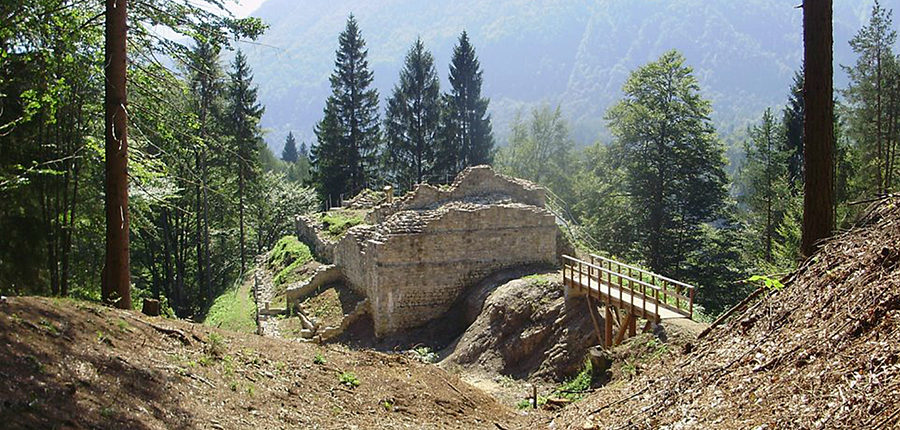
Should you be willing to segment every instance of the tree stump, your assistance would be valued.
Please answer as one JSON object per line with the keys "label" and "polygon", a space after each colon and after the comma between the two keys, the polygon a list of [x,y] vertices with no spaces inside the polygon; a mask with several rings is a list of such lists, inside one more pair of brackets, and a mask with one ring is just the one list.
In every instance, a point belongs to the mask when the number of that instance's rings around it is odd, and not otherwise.
{"label": "tree stump", "polygon": [[142,313],[148,316],[160,316],[160,304],[159,300],[153,299],[144,299],[142,309]]}

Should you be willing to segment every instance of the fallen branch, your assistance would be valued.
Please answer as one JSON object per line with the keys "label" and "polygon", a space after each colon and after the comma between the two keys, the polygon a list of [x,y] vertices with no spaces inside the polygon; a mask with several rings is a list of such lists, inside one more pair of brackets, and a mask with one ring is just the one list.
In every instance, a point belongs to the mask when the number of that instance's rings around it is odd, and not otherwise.
{"label": "fallen branch", "polygon": [[602,411],[607,408],[626,402],[640,395],[646,390],[649,386],[635,392],[631,395],[626,397],[607,404],[596,409],[589,413],[588,415],[593,415],[598,413]]}
{"label": "fallen branch", "polygon": [[138,318],[128,315],[129,319],[140,322],[168,336],[172,337],[176,337],[182,344],[186,346],[190,346],[191,344],[190,338],[182,331],[178,329],[172,328],[168,328],[144,321]]}
{"label": "fallen branch", "polygon": [[733,307],[714,321],[711,325],[702,331],[697,337],[698,340],[704,337],[723,322],[764,292],[767,291],[767,288],[761,287],[751,294],[737,305]]}
{"label": "fallen branch", "polygon": [[193,373],[187,373],[187,376],[198,381],[206,384],[212,388],[214,389],[216,388],[214,384],[210,381],[200,376]]}

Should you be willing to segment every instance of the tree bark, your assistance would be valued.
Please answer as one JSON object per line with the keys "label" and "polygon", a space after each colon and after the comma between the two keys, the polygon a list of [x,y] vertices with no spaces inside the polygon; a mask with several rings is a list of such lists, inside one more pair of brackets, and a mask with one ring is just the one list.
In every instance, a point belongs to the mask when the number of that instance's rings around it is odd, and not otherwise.
{"label": "tree bark", "polygon": [[126,79],[127,56],[126,51],[127,23],[127,0],[106,0],[105,133],[106,179],[106,272],[105,281],[102,287],[102,299],[106,302],[114,302],[117,308],[127,309],[131,308],[130,286],[129,231],[127,152],[127,102]]}
{"label": "tree bark", "polygon": [[804,128],[805,134],[804,154],[807,179],[805,184],[804,207],[801,250],[802,256],[811,256],[817,249],[821,241],[832,234],[834,222],[834,211],[833,165],[834,155],[833,105],[833,45],[832,0],[805,0],[804,5],[804,71],[805,75],[804,98],[806,107]]}

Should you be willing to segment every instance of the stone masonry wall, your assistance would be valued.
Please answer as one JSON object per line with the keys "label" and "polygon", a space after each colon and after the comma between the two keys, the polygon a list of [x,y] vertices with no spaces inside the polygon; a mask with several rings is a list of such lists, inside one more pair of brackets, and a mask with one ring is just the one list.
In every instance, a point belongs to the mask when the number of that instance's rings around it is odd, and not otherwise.
{"label": "stone masonry wall", "polygon": [[445,313],[467,286],[496,271],[506,268],[537,263],[555,264],[556,260],[558,228],[553,215],[543,207],[543,190],[531,184],[495,174],[490,168],[480,167],[463,172],[453,188],[434,193],[434,187],[428,187],[424,197],[416,195],[425,188],[419,187],[414,195],[384,213],[384,219],[378,225],[352,228],[336,247],[334,253],[335,262],[351,285],[369,299],[376,335],[380,336],[403,329],[419,326]]}

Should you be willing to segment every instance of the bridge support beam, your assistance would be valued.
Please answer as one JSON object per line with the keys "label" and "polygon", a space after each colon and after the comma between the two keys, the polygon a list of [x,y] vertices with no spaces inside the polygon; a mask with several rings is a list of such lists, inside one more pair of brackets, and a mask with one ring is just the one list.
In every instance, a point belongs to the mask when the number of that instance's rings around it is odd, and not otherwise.
{"label": "bridge support beam", "polygon": [[610,306],[605,306],[605,329],[604,344],[607,349],[612,347],[613,333],[613,320],[611,308]]}

